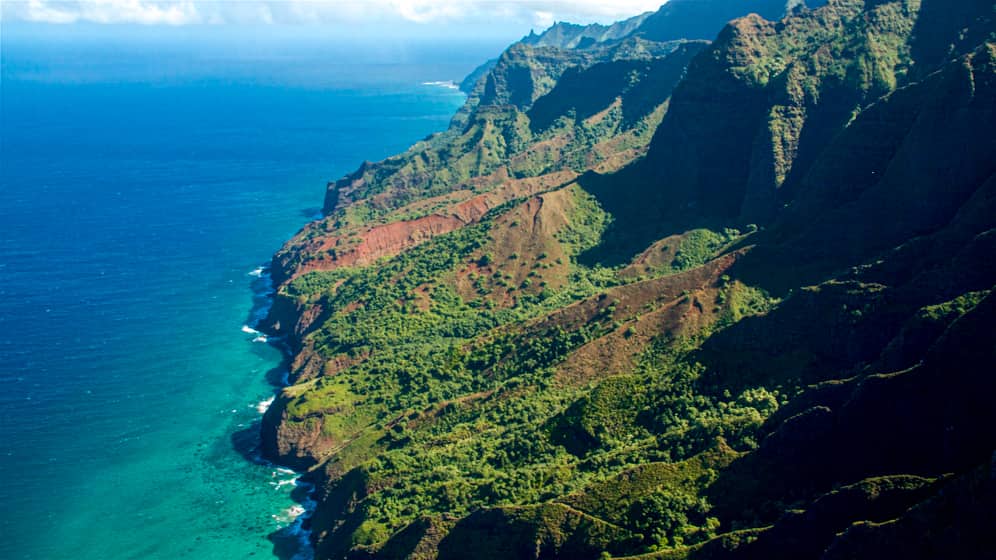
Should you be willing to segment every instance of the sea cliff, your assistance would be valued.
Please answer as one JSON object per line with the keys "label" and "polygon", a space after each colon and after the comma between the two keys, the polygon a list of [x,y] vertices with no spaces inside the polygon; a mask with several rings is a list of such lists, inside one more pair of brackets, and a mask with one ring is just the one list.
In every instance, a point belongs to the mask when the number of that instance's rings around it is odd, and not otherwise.
{"label": "sea cliff", "polygon": [[[294,354],[290,382],[263,417],[264,450],[271,458],[305,471],[317,483],[313,536],[319,558],[849,558],[897,548],[914,557],[981,557],[994,544],[983,520],[996,501],[992,468],[996,420],[985,396],[994,394],[996,207],[996,45],[992,2],[974,1],[946,11],[939,0],[834,0],[817,6],[756,2],[724,27],[730,2],[674,0],[660,10],[610,28],[553,27],[548,37],[528,36],[483,71],[448,129],[383,162],[369,163],[328,186],[323,217],[307,226],[273,257],[272,269],[279,291],[265,326],[287,339]],[[671,36],[669,24],[692,12],[715,18],[715,41]]]}

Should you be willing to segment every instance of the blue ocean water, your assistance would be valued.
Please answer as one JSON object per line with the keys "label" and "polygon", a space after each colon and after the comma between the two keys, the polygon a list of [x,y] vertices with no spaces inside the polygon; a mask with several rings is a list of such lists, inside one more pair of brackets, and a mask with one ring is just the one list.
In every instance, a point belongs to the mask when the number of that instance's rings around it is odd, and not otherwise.
{"label": "blue ocean water", "polygon": [[293,520],[293,474],[247,460],[243,455],[259,417],[258,405],[274,393],[269,381],[280,377],[281,353],[242,329],[262,300],[253,293],[266,284],[251,273],[319,209],[325,182],[353,169],[362,161],[384,158],[445,125],[464,97],[457,90],[422,83],[459,79],[502,45],[388,41],[357,45],[289,31],[266,40],[209,30],[151,33],[145,30],[68,32],[4,26],[0,110],[0,462],[0,559],[234,558],[292,556],[291,544],[274,537]]}

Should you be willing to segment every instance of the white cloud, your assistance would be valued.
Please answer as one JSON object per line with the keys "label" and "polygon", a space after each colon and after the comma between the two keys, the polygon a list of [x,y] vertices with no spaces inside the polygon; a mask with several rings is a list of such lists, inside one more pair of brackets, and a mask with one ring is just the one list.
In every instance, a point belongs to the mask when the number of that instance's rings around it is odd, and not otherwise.
{"label": "white cloud", "polygon": [[[15,12],[14,17],[18,19],[24,19],[30,21],[38,21],[50,23],[71,23],[78,20],[78,14],[71,10],[61,10],[55,7],[49,5],[41,0],[31,0],[23,13]],[[12,6],[6,3],[5,12]]]}
{"label": "white cloud", "polygon": [[271,10],[268,5],[260,5],[256,11],[256,15],[259,21],[265,24],[273,24],[275,21]]}
{"label": "white cloud", "polygon": [[554,13],[549,11],[542,11],[538,10],[533,12],[533,23],[540,28],[546,28],[551,26],[555,21]]}
{"label": "white cloud", "polygon": [[109,24],[123,23],[179,25],[202,23],[357,23],[392,20],[424,24],[441,22],[510,23],[516,22],[543,28],[558,20],[585,23],[597,21],[605,23],[658,8],[665,0],[337,0],[3,0],[3,18],[52,23],[88,22]]}
{"label": "white cloud", "polygon": [[472,3],[464,2],[421,0],[402,0],[392,3],[394,8],[400,16],[406,20],[417,23],[428,23],[438,21],[447,21],[463,19],[467,8],[473,9]]}
{"label": "white cloud", "polygon": [[120,23],[127,23],[171,25],[181,25],[202,22],[196,3],[192,0],[180,1],[116,0],[85,0],[69,1],[29,0],[25,2],[13,2],[4,6],[4,11],[8,13],[8,6],[13,11],[6,16],[13,15],[15,19],[23,19],[28,21],[64,24],[82,21],[107,24]]}

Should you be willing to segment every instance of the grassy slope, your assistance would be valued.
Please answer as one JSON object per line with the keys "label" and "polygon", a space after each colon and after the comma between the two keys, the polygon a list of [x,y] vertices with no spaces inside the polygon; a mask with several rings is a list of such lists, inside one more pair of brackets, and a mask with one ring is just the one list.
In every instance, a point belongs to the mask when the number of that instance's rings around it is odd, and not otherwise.
{"label": "grassy slope", "polygon": [[[672,101],[640,92],[639,84],[661,74],[659,57],[566,71],[571,54],[510,52],[480,88],[454,130],[335,185],[330,217],[307,228],[279,257],[284,303],[299,307],[297,380],[268,413],[272,453],[313,465],[323,493],[314,521],[320,557],[455,558],[467,557],[591,557],[645,553],[660,557],[809,557],[831,545],[842,551],[941,514],[938,489],[960,485],[995,442],[985,408],[966,394],[984,390],[991,330],[994,271],[979,260],[994,249],[991,168],[992,47],[936,72],[909,72],[911,52],[928,52],[916,2],[841,1],[778,25],[748,18],[696,59]],[[942,108],[960,117],[951,133],[974,143],[959,163],[967,170],[954,190],[944,172],[922,173],[918,190],[936,202],[933,214],[899,203],[889,223],[874,222],[883,201],[905,196],[892,171],[908,165],[903,149],[952,154],[951,139],[931,134],[930,116]],[[743,170],[731,165],[718,183],[700,184],[700,154],[738,143],[747,146]],[[607,80],[644,69],[637,86],[571,103],[586,72]],[[709,118],[746,110],[758,118],[709,141]],[[738,225],[778,198],[791,205],[759,230]],[[831,226],[836,233],[883,240],[838,252],[825,235]],[[650,156],[621,173],[576,175],[615,160],[610,172],[639,156],[656,128]],[[870,132],[891,133],[877,145],[905,147],[881,155],[861,152]],[[728,95],[702,100],[706,86],[725,83]],[[959,407],[936,407],[922,396],[933,391]],[[724,207],[686,204],[706,196],[726,198]],[[679,162],[687,140],[710,144]],[[671,63],[683,65],[694,52],[680,44]],[[856,520],[869,523],[838,542],[835,536]],[[454,217],[451,227],[423,220],[432,216]],[[932,442],[914,453],[916,433]],[[907,405],[882,408],[905,394]],[[670,174],[647,173],[664,162]],[[837,170],[853,173],[840,184]],[[625,117],[635,104],[639,119]]]}

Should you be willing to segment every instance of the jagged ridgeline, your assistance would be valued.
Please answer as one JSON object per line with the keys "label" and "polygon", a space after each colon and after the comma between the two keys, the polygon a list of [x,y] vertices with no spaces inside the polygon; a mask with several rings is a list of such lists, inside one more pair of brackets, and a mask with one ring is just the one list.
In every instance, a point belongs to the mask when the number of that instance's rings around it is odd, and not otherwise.
{"label": "jagged ridgeline", "polygon": [[610,26],[557,26],[515,44],[465,83],[469,99],[445,131],[329,185],[324,218],[308,225],[273,258],[279,292],[268,322],[293,345],[292,381],[264,416],[263,445],[269,457],[303,470],[317,483],[318,507],[311,521],[318,558],[989,558],[994,549],[996,345],[996,28],[993,0],[835,0],[817,5],[781,1],[672,0],[659,10]]}

